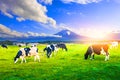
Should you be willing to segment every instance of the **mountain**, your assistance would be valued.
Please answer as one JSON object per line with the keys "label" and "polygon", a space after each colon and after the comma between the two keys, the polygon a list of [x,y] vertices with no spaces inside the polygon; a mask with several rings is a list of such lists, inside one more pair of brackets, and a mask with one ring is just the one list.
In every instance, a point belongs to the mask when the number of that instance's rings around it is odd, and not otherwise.
{"label": "mountain", "polygon": [[79,35],[76,33],[72,31],[68,30],[61,30],[61,31],[53,35],[57,35],[61,36],[61,40],[67,41],[71,41],[78,40],[86,39],[87,37],[80,35]]}
{"label": "mountain", "polygon": [[[52,34],[55,36],[33,36],[18,38],[12,38],[10,39],[6,38],[5,41],[6,39],[9,40],[21,42],[37,42],[50,41],[74,41],[78,40],[76,41],[86,39],[86,37],[79,35],[72,31],[68,30],[61,30],[61,31],[55,34]],[[58,36],[60,37],[57,37]]]}
{"label": "mountain", "polygon": [[[18,38],[0,38],[0,41],[8,40],[12,41],[25,42],[37,42],[52,41],[80,41],[83,40],[81,41],[88,40],[93,40],[91,39],[95,40],[93,38],[89,38],[81,35],[79,35],[76,33],[70,30],[61,30],[60,32],[53,34],[55,36],[33,36]],[[106,36],[104,40],[120,40],[120,33],[112,33],[114,32],[110,33],[107,35]]]}

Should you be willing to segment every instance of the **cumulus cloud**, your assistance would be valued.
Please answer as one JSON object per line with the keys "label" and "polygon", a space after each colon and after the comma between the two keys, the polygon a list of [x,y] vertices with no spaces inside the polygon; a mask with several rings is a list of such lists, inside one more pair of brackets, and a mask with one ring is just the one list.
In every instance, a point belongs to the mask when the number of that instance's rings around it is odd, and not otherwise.
{"label": "cumulus cloud", "polygon": [[23,38],[28,37],[32,37],[30,36],[35,37],[62,37],[58,35],[47,34],[43,33],[37,33],[29,31],[26,33],[19,32],[14,30],[12,30],[9,28],[1,24],[0,25],[0,37],[3,38],[21,38],[25,37]]}
{"label": "cumulus cloud", "polygon": [[57,28],[61,30],[68,29],[66,30],[71,30],[72,31],[74,29],[69,26],[63,23],[60,24],[59,24]]}
{"label": "cumulus cloud", "polygon": [[52,4],[52,1],[54,0],[39,0],[39,1],[44,3],[47,4]]}
{"label": "cumulus cloud", "polygon": [[30,36],[35,36],[33,37],[42,36],[46,36],[46,34],[44,33],[39,34],[41,33],[37,33],[29,31],[26,33]]}
{"label": "cumulus cloud", "polygon": [[25,19],[21,17],[18,17],[16,18],[19,22],[24,21],[25,21]]}
{"label": "cumulus cloud", "polygon": [[11,29],[1,24],[0,25],[0,37],[4,38],[8,38],[21,37],[27,37],[27,34],[25,34],[20,32],[14,31],[16,30],[11,30]]}
{"label": "cumulus cloud", "polygon": [[[28,20],[32,20],[46,24],[49,24],[47,23],[54,25],[56,25],[56,22],[53,18],[49,17],[46,15],[47,11],[46,7],[41,5],[41,4],[36,1],[38,0],[28,0],[30,1],[26,0],[0,0],[0,11],[5,15],[11,18],[14,18],[14,15],[18,16],[17,19],[18,21],[22,21],[28,19]],[[45,0],[46,3],[48,3],[52,2],[52,0]]]}
{"label": "cumulus cloud", "polygon": [[46,37],[56,37],[61,38],[61,36],[57,35],[50,34],[40,33],[36,33],[29,31],[26,33],[30,36],[39,37],[37,36]]}
{"label": "cumulus cloud", "polygon": [[66,14],[70,16],[70,15],[74,15],[78,13],[75,12],[67,12]]}
{"label": "cumulus cloud", "polygon": [[71,2],[80,4],[84,4],[93,3],[97,3],[103,0],[61,0],[62,2],[67,3],[71,3]]}

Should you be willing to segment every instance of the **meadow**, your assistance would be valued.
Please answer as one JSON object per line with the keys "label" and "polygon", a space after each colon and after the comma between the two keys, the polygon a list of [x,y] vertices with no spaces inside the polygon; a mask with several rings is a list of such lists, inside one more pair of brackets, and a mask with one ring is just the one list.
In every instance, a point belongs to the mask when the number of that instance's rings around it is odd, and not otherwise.
{"label": "meadow", "polygon": [[60,49],[59,50],[56,54],[53,54],[51,58],[47,58],[45,52],[43,52],[44,47],[45,49],[46,44],[40,44],[38,45],[40,58],[41,61],[39,62],[34,62],[34,58],[32,57],[26,57],[27,61],[28,62],[20,64],[20,59],[15,65],[13,60],[17,53],[19,49],[19,47],[18,46],[8,45],[8,49],[7,49],[0,47],[0,80],[120,80],[120,45],[116,48],[109,49],[110,56],[110,60],[108,61],[104,61],[105,57],[104,55],[95,55],[95,59],[93,60],[87,59],[89,60],[84,60],[84,53],[86,52],[88,45],[89,44],[74,44],[71,43],[67,44],[68,51],[67,52]]}

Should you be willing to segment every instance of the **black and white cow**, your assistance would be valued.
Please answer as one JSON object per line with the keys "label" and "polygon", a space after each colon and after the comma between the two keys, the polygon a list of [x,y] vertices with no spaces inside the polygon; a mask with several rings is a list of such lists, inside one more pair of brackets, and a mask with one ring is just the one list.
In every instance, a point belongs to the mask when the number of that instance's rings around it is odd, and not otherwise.
{"label": "black and white cow", "polygon": [[94,59],[94,54],[100,55],[101,54],[105,54],[106,58],[105,56],[105,61],[109,60],[109,51],[108,53],[109,46],[106,44],[96,44],[89,46],[84,56],[85,59],[89,58],[87,57],[90,56],[90,59]]}
{"label": "black and white cow", "polygon": [[58,49],[57,48],[55,44],[50,44],[52,45],[47,45],[44,49],[43,51],[45,52],[46,51],[47,56],[49,59],[53,52],[56,53]]}
{"label": "black and white cow", "polygon": [[62,50],[66,50],[67,51],[68,50],[65,44],[64,43],[60,43],[55,46],[58,48],[62,48]]}
{"label": "black and white cow", "polygon": [[2,47],[7,49],[8,48],[6,44],[1,44],[1,48]]}
{"label": "black and white cow", "polygon": [[35,62],[37,58],[40,63],[40,58],[38,52],[38,48],[36,47],[32,47],[30,48],[21,48],[18,52],[15,58],[14,59],[14,63],[16,63],[17,62],[19,58],[21,58],[21,62],[22,64],[24,60],[26,63],[26,61],[25,57],[30,56],[34,56],[34,60]]}

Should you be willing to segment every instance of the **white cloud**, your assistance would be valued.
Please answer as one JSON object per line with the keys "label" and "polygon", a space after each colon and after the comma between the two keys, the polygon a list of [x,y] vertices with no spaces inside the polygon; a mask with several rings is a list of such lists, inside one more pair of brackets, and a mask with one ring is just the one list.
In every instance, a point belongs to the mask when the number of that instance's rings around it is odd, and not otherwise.
{"label": "white cloud", "polygon": [[46,37],[57,37],[61,38],[61,36],[57,35],[48,34],[42,33],[36,33],[29,31],[26,33],[30,36],[39,37],[37,36]]}
{"label": "white cloud", "polygon": [[24,21],[25,21],[25,19],[21,17],[18,17],[16,18],[19,22]]}
{"label": "white cloud", "polygon": [[69,26],[63,23],[59,24],[57,28],[61,30],[65,29],[70,30],[72,31],[73,29]]}
{"label": "white cloud", "polygon": [[46,34],[44,33],[39,34],[41,33],[37,33],[29,31],[27,32],[28,36],[35,36],[33,37],[42,36],[46,36]]}
{"label": "white cloud", "polygon": [[[13,18],[15,14],[17,17],[18,15],[17,20],[18,20],[20,21],[28,19],[28,20],[32,20],[46,24],[49,24],[56,25],[56,21],[52,18],[51,18],[46,15],[47,11],[46,7],[41,5],[41,4],[36,1],[38,0],[28,0],[30,1],[26,0],[0,0],[0,11],[4,13],[3,14],[11,18]],[[45,0],[45,2],[51,2],[51,0]]]}
{"label": "white cloud", "polygon": [[49,34],[41,33],[37,33],[29,31],[26,33],[19,32],[14,30],[12,30],[9,28],[1,24],[0,25],[0,37],[3,38],[17,38],[15,37],[19,38],[17,37],[21,38],[26,37],[32,37],[30,36],[37,37],[41,37],[39,36],[46,37],[59,37],[60,38],[62,36]]}
{"label": "white cloud", "polygon": [[75,15],[80,15],[81,17],[85,17],[85,15],[81,12],[67,12],[66,14],[70,16]]}
{"label": "white cloud", "polygon": [[14,17],[10,14],[4,11],[3,10],[4,15],[9,16],[7,17],[12,18]]}
{"label": "white cloud", "polygon": [[78,13],[72,12],[67,12],[66,14],[70,16],[70,15],[74,15]]}
{"label": "white cloud", "polygon": [[46,4],[52,4],[52,1],[54,0],[39,0],[40,2],[44,2]]}
{"label": "white cloud", "polygon": [[25,34],[20,32],[14,31],[16,30],[11,30],[11,29],[1,24],[0,25],[0,37],[4,38],[8,38],[21,37],[27,37],[27,34]]}
{"label": "white cloud", "polygon": [[63,36],[55,35],[50,35],[52,34],[46,36],[50,37],[54,37],[61,38]]}
{"label": "white cloud", "polygon": [[61,0],[62,2],[67,3],[71,3],[71,2],[80,4],[84,4],[93,3],[97,3],[103,0]]}

